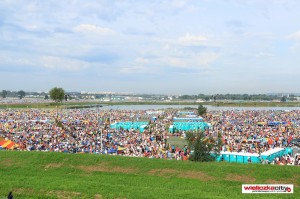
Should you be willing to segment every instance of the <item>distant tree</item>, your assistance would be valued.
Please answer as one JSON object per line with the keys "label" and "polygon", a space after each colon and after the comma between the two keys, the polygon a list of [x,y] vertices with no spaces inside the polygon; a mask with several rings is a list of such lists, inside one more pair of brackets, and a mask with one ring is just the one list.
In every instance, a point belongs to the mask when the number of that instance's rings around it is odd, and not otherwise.
{"label": "distant tree", "polygon": [[197,111],[198,109],[198,114],[201,116],[205,115],[207,112],[207,108],[205,107],[201,104],[200,103],[198,107]]}
{"label": "distant tree", "polygon": [[289,96],[289,100],[292,101],[296,101],[297,99],[295,95],[294,94],[290,94]]}
{"label": "distant tree", "polygon": [[18,96],[20,99],[24,98],[26,94],[25,91],[21,90],[17,92]]}
{"label": "distant tree", "polygon": [[46,100],[50,99],[49,98],[49,95],[46,94],[44,98]]}
{"label": "distant tree", "polygon": [[1,94],[2,98],[6,98],[8,93],[8,91],[4,90],[2,90]]}
{"label": "distant tree", "polygon": [[281,102],[286,102],[287,101],[287,97],[285,96],[284,96],[281,98]]}
{"label": "distant tree", "polygon": [[50,98],[56,102],[57,103],[62,102],[64,98],[65,94],[65,93],[64,89],[55,87],[51,89],[49,93],[50,94]]}
{"label": "distant tree", "polygon": [[188,146],[192,152],[190,155],[189,159],[193,161],[198,161],[202,162],[213,161],[220,153],[220,152],[222,145],[221,134],[219,133],[217,138],[213,138],[212,136],[206,136],[204,132],[205,131],[200,130],[196,132],[187,132],[186,137],[187,143],[188,141]]}
{"label": "distant tree", "polygon": [[249,95],[247,94],[243,94],[243,100],[248,100],[249,99]]}

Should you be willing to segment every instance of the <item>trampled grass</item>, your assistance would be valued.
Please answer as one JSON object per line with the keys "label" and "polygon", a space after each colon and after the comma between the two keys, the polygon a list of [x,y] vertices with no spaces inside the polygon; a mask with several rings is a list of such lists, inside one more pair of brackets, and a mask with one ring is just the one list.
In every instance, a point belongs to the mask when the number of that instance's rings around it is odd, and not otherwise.
{"label": "trampled grass", "polygon": [[173,137],[169,137],[167,143],[171,144],[169,145],[175,145],[173,146],[178,147],[182,149],[185,145],[189,145],[188,144],[185,138],[174,136]]}
{"label": "trampled grass", "polygon": [[[4,151],[0,151],[0,198],[7,196],[8,192],[12,191],[15,198],[93,198],[97,199],[102,198],[144,198],[148,199],[153,198],[183,198],[187,199],[192,198],[300,198],[300,176],[299,167],[270,165],[247,165],[221,162],[201,163],[154,159],[122,157],[100,155],[80,154],[72,154],[36,152]],[[265,184],[269,183],[274,184],[294,184],[294,194],[253,194],[247,195],[241,193],[241,185],[244,184]]]}

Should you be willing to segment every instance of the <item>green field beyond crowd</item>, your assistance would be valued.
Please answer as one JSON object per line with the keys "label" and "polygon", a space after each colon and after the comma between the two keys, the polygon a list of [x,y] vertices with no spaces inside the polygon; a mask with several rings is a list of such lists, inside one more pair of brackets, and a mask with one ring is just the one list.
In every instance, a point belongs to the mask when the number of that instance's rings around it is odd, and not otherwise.
{"label": "green field beyond crowd", "polygon": [[[70,154],[45,152],[0,151],[0,198],[6,198],[8,193],[12,191],[15,198],[31,198],[35,199],[40,198],[78,198],[99,199],[103,198],[150,199],[185,198],[183,199],[199,198],[300,198],[300,175],[299,168],[295,167],[272,165],[258,165],[260,164],[247,165],[221,162],[199,163],[187,161],[177,161],[158,159],[136,158],[86,154]],[[258,184],[294,184],[294,194],[242,194],[242,184]]]}
{"label": "green field beyond crowd", "polygon": [[179,101],[167,102],[149,102],[105,102],[104,104],[97,102],[66,102],[55,104],[57,103],[39,103],[7,104],[0,104],[0,109],[5,109],[10,108],[14,109],[25,108],[23,109],[30,108],[40,109],[43,108],[55,108],[57,107],[61,109],[70,108],[88,108],[97,107],[97,105],[109,106],[128,105],[188,105],[197,105],[201,104],[206,105],[218,107],[222,107],[226,106],[231,107],[300,107],[300,103],[298,101],[294,102],[263,102],[265,101],[257,102],[248,101],[234,102],[205,102],[201,103],[197,102]]}

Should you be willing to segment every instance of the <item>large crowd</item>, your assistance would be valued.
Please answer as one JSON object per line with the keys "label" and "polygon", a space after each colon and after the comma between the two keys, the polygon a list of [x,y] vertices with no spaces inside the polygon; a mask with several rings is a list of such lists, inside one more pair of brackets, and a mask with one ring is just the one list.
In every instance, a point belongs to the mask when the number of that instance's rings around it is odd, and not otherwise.
{"label": "large crowd", "polygon": [[207,121],[213,124],[211,130],[208,132],[216,135],[219,131],[222,135],[224,144],[222,151],[240,152],[257,153],[259,154],[276,147],[284,148],[292,145],[292,140],[298,138],[299,138],[300,124],[300,111],[296,110],[292,111],[248,111],[215,111],[207,113],[206,121]]}
{"label": "large crowd", "polygon": [[[0,111],[0,137],[10,140],[16,143],[16,150],[37,151],[49,151],[71,153],[99,153],[137,157],[160,158],[183,160],[188,158],[190,151],[187,146],[181,147],[169,144],[168,140],[170,136],[184,136],[186,132],[180,131],[173,134],[168,132],[168,127],[172,122],[177,113],[177,110],[154,111],[102,110],[96,109],[58,110],[40,110],[28,109],[26,110],[4,110]],[[260,154],[276,147],[291,147],[294,145],[293,140],[300,138],[299,134],[300,128],[300,111],[296,110],[288,111],[262,111],[247,110],[243,111],[209,111],[203,120],[211,124],[211,127],[205,130],[206,136],[216,137],[221,133],[223,145],[220,151],[255,153]],[[142,133],[137,129],[114,129],[110,128],[110,124],[121,121],[149,121],[148,128]],[[290,153],[284,156],[276,158],[273,162],[264,162],[262,163],[283,164],[300,164],[300,158],[294,158]]]}

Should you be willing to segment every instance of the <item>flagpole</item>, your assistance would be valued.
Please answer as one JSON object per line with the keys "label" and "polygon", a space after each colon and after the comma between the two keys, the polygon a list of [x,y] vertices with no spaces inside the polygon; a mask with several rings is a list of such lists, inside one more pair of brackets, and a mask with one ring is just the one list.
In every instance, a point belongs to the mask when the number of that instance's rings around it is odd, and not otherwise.
{"label": "flagpole", "polygon": [[101,150],[101,155],[102,153],[102,149],[103,151],[102,147],[103,149],[102,142],[102,127],[100,130],[100,138],[101,144],[100,142],[101,146],[100,144]]}
{"label": "flagpole", "polygon": [[100,152],[102,155],[102,148],[103,150],[102,143],[102,127],[101,129],[100,126],[99,113],[99,106],[98,108],[97,111],[98,109],[97,114],[98,126],[98,130],[99,132],[99,127],[100,129]]}

